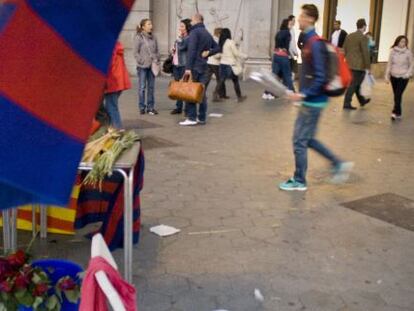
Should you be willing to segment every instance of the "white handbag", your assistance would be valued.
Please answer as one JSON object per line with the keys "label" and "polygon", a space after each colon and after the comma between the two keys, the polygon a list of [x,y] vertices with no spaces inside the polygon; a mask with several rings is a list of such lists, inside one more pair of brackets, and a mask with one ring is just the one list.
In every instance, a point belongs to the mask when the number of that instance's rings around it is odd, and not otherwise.
{"label": "white handbag", "polygon": [[234,75],[239,76],[243,71],[243,67],[241,62],[239,61],[235,61],[237,62],[233,65],[231,65],[232,70],[234,74]]}

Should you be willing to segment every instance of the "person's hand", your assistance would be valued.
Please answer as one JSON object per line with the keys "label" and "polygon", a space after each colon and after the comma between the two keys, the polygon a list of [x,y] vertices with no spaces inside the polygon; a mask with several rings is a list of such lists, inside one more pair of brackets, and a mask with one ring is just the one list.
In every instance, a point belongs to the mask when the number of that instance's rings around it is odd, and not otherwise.
{"label": "person's hand", "polygon": [[299,93],[291,92],[287,92],[286,97],[287,99],[291,101],[295,101],[295,102],[303,100],[305,96],[303,94]]}
{"label": "person's hand", "polygon": [[191,70],[185,70],[184,74],[182,79],[185,81],[191,80],[192,79],[192,75]]}
{"label": "person's hand", "polygon": [[211,53],[207,50],[205,51],[203,51],[201,55],[203,58],[207,58],[210,54]]}

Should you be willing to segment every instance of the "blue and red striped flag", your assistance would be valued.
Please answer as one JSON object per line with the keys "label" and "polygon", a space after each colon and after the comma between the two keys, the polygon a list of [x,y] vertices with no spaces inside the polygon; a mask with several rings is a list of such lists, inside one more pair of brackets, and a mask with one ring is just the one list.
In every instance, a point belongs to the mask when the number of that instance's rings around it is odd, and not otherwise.
{"label": "blue and red striped flag", "polygon": [[69,200],[77,169],[92,120],[102,96],[107,70],[114,46],[134,0],[5,0],[0,6],[0,209],[31,203],[66,205]]}

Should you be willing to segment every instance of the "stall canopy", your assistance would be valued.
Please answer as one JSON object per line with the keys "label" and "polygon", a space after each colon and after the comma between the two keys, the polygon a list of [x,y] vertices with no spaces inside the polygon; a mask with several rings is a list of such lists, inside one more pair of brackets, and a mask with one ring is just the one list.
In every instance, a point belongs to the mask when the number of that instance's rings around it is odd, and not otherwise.
{"label": "stall canopy", "polygon": [[134,0],[63,0],[41,1],[37,0],[11,1],[5,0],[0,3],[0,164],[0,209],[31,203],[66,205],[69,200],[77,169],[93,118],[102,96],[107,69],[114,46]]}

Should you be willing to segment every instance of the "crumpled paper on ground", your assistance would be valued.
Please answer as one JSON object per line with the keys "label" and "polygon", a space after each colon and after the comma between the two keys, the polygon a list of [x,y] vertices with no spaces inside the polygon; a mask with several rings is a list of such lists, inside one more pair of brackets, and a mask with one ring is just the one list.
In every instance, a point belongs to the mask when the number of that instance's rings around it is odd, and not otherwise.
{"label": "crumpled paper on ground", "polygon": [[162,225],[155,226],[150,228],[150,232],[154,233],[162,237],[170,236],[175,234],[181,231],[182,230],[173,227],[161,224]]}

